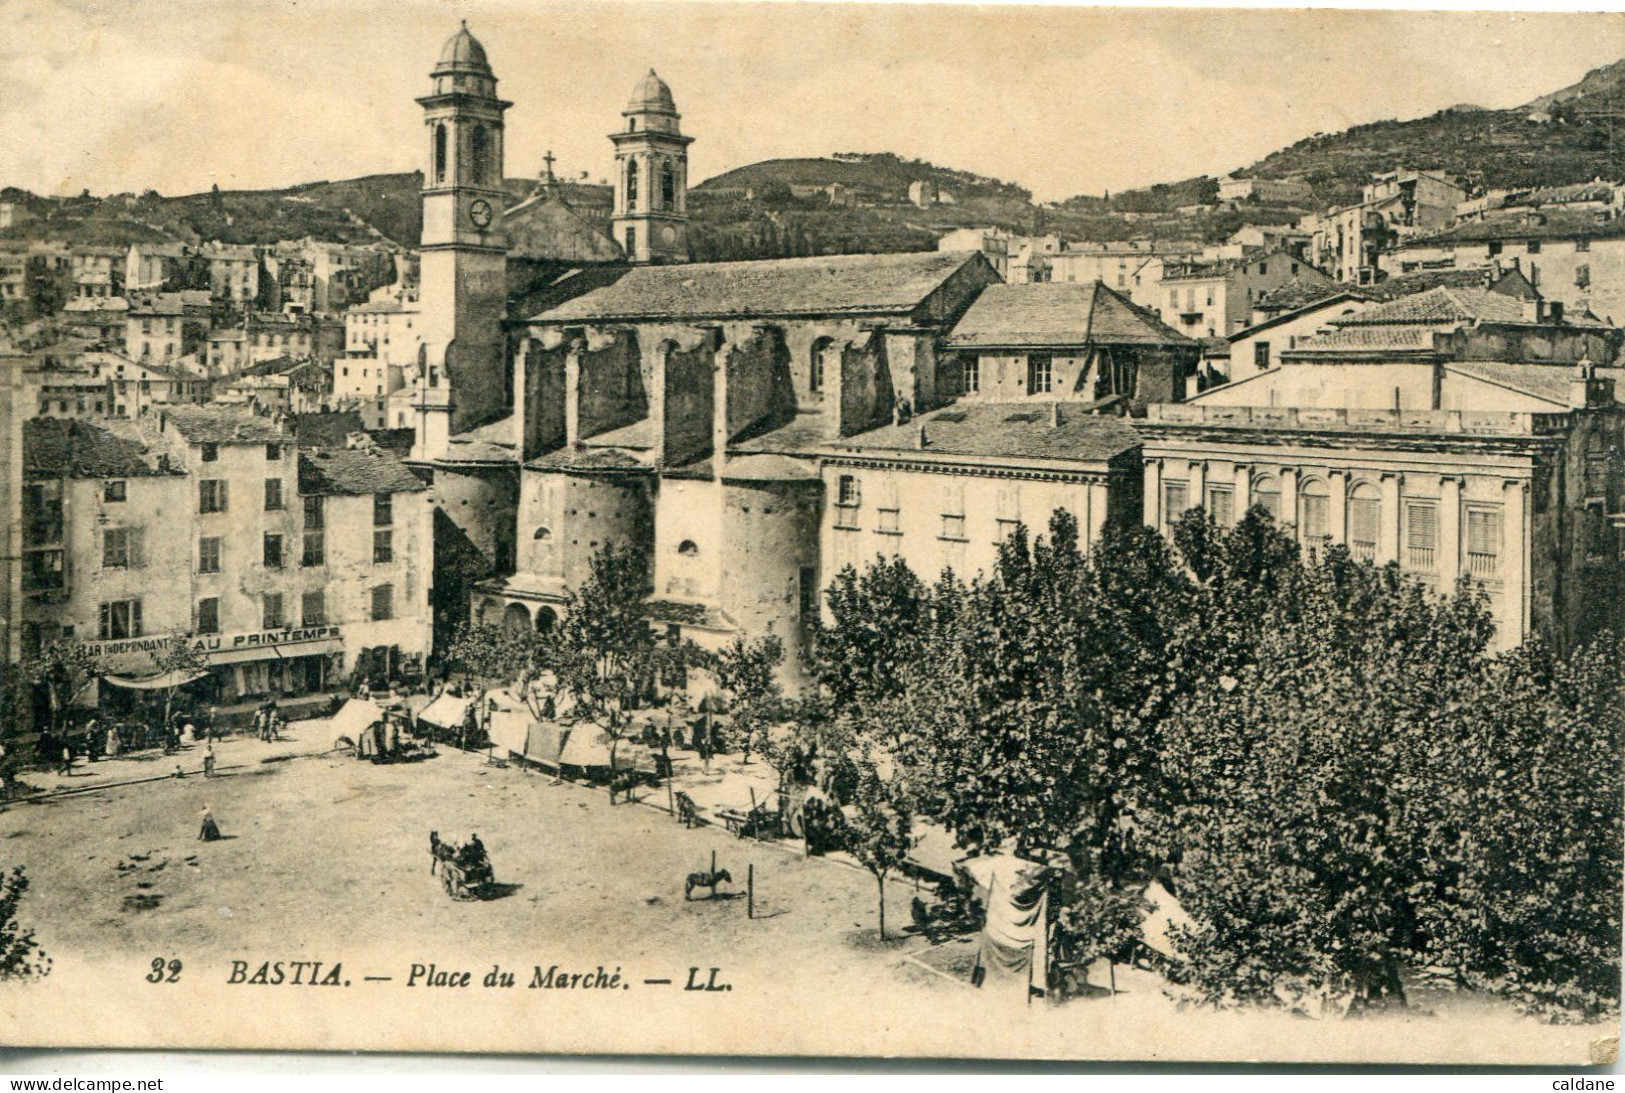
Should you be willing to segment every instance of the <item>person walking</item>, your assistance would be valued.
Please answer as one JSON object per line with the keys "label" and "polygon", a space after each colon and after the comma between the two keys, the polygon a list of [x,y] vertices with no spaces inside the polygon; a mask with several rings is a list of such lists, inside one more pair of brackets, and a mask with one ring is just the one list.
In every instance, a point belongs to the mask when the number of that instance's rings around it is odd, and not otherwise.
{"label": "person walking", "polygon": [[204,778],[213,778],[216,764],[216,758],[213,747],[212,740],[206,745],[206,752],[204,758]]}
{"label": "person walking", "polygon": [[200,815],[200,831],[198,837],[200,841],[219,841],[222,836],[210,805],[205,804]]}

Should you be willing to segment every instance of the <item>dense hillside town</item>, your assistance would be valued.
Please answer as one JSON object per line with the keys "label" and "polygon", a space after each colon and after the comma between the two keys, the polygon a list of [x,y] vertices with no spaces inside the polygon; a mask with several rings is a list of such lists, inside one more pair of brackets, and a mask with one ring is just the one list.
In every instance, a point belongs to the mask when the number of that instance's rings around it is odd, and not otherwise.
{"label": "dense hillside town", "polygon": [[[437,750],[499,775],[540,768],[682,821],[797,846],[867,871],[879,936],[905,935],[928,972],[1057,999],[1090,997],[1119,971],[1189,1000],[1326,1015],[1402,1006],[1424,974],[1550,1019],[1596,1022],[1618,1012],[1618,634],[1625,633],[1625,177],[1514,181],[1423,160],[1418,148],[1362,174],[1358,186],[1281,165],[1197,183],[1035,206],[1023,188],[890,155],[757,163],[692,186],[680,87],[629,69],[630,99],[605,105],[607,178],[513,182],[496,66],[465,23],[423,85],[410,211],[399,177],[326,185],[305,216],[277,214],[278,200],[225,194],[0,201],[0,554],[4,792],[19,798],[72,791],[158,753],[177,778],[213,774],[219,754],[282,754],[281,733],[360,759],[412,762]],[[431,849],[448,894],[470,897],[497,880],[479,842]],[[1506,803],[1543,778],[1549,831],[1537,845],[1490,798]],[[1560,94],[1516,123],[1567,134],[1588,123]],[[1453,790],[1516,744],[1524,765],[1481,794]],[[689,876],[684,900],[746,875],[711,867]],[[1551,869],[1537,907],[1494,895]],[[1285,784],[1287,729],[1317,785]],[[451,757],[425,775],[426,794],[459,794]],[[988,917],[1055,901],[995,938]],[[1282,914],[1321,916],[1311,938],[1282,925]],[[1260,841],[1273,814],[1284,876]],[[1523,939],[1538,918],[1549,935],[1538,955]]]}

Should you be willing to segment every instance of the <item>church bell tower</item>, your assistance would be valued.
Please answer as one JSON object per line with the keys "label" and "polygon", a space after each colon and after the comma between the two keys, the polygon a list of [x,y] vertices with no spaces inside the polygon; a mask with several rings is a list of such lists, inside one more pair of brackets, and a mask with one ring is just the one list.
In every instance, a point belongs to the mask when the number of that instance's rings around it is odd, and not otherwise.
{"label": "church bell tower", "polygon": [[626,120],[622,130],[609,135],[615,147],[616,169],[612,234],[632,264],[688,262],[687,148],[694,138],[682,135],[671,89],[651,70],[638,85],[623,115]]}
{"label": "church bell tower", "polygon": [[502,227],[507,196],[503,188],[504,113],[511,104],[496,97],[496,81],[485,52],[465,24],[446,44],[432,73],[433,92],[415,100],[424,108],[427,144],[422,201],[420,300],[425,350],[420,386],[423,439],[443,440],[444,432],[457,433],[499,417],[505,408],[505,349],[502,322],[505,310],[507,241]]}

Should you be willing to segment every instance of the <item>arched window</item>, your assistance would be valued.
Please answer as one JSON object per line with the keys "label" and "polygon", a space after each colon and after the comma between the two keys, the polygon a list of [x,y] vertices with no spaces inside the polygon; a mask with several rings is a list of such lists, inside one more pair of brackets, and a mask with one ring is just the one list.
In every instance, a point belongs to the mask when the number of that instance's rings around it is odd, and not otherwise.
{"label": "arched window", "polygon": [[488,180],[490,165],[490,139],[486,128],[482,125],[474,128],[470,141],[470,155],[471,181],[482,184]]}
{"label": "arched window", "polygon": [[504,612],[503,619],[503,627],[512,633],[522,633],[531,629],[531,620],[529,612],[522,604],[514,603],[508,605]]}
{"label": "arched window", "polygon": [[625,176],[625,211],[630,212],[636,209],[638,202],[639,176],[637,162],[634,158],[627,161]]}
{"label": "arched window", "polygon": [[808,386],[811,392],[816,393],[823,391],[825,379],[825,369],[826,357],[833,342],[830,337],[822,337],[815,340],[811,349]]}
{"label": "arched window", "polygon": [[434,141],[434,179],[437,183],[445,181],[447,158],[447,131],[444,124],[439,124],[435,126]]}
{"label": "arched window", "polygon": [[660,180],[661,208],[673,211],[676,207],[676,183],[673,169],[669,160],[663,163]]}
{"label": "arched window", "polygon": [[547,634],[552,630],[557,620],[556,612],[551,607],[545,606],[539,606],[536,612],[535,619],[535,629],[540,634]]}
{"label": "arched window", "polygon": [[552,536],[549,528],[543,526],[535,528],[533,539],[543,541],[550,540]]}
{"label": "arched window", "polygon": [[698,555],[699,549],[696,543],[691,540],[684,540],[678,547],[678,553],[683,556],[688,557],[694,557]]}
{"label": "arched window", "polygon": [[1381,526],[1381,512],[1380,495],[1377,487],[1367,481],[1356,484],[1349,494],[1347,517],[1348,521],[1348,546],[1354,557],[1362,561],[1375,562]]}
{"label": "arched window", "polygon": [[1260,475],[1254,479],[1251,488],[1251,504],[1261,507],[1267,511],[1273,520],[1281,522],[1281,490],[1279,480],[1272,475]]}
{"label": "arched window", "polygon": [[1299,505],[1299,527],[1303,539],[1313,545],[1318,545],[1329,539],[1329,496],[1327,484],[1323,479],[1313,478],[1305,481],[1300,488]]}

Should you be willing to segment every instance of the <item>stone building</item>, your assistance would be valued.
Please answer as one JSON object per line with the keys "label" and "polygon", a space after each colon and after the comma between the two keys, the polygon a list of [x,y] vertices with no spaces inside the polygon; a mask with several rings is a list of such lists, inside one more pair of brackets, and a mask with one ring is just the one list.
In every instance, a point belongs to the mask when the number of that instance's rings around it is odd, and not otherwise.
{"label": "stone building", "polygon": [[940,339],[996,274],[980,254],[926,253],[637,267],[610,284],[552,308],[532,319],[519,362],[521,472],[517,571],[476,591],[487,616],[551,620],[579,579],[593,550],[612,540],[643,545],[653,561],[652,616],[657,623],[714,647],[738,633],[797,635],[817,603],[822,481],[810,448],[903,419],[945,400],[938,383]]}
{"label": "stone building", "polygon": [[1610,211],[1574,210],[1497,216],[1467,222],[1429,234],[1399,241],[1380,254],[1382,268],[1394,274],[1446,269],[1475,269],[1516,265],[1545,298],[1562,304],[1572,312],[1594,315],[1610,322],[1625,321],[1625,219]]}
{"label": "stone building", "polygon": [[1086,284],[1067,283],[994,285],[983,290],[943,343],[954,354],[938,368],[939,386],[966,399],[1005,402],[1044,400],[1088,402],[1119,396],[1128,401],[1179,401],[1199,358],[1200,346],[1097,280]]}
{"label": "stone building", "polygon": [[209,665],[209,675],[195,684],[201,698],[222,703],[262,695],[298,694],[331,687],[365,655],[383,649],[398,662],[427,651],[430,511],[424,486],[396,457],[372,447],[299,451],[283,422],[228,407],[178,407],[140,423],[32,420],[26,426],[23,518],[24,645],[33,646],[60,637],[77,637],[121,683],[138,683],[155,672],[155,655],[171,640],[191,641]]}
{"label": "stone building", "polygon": [[1327,275],[1289,251],[1278,251],[1234,259],[1178,265],[1165,262],[1160,288],[1162,298],[1157,305],[1162,319],[1181,333],[1194,338],[1225,338],[1248,326],[1254,303],[1261,297],[1292,282],[1319,284],[1331,281]]}

